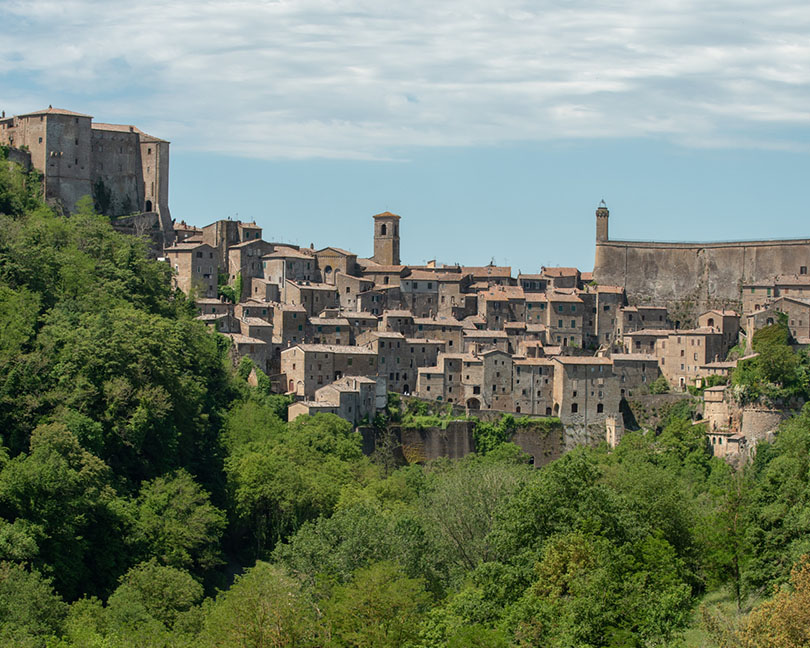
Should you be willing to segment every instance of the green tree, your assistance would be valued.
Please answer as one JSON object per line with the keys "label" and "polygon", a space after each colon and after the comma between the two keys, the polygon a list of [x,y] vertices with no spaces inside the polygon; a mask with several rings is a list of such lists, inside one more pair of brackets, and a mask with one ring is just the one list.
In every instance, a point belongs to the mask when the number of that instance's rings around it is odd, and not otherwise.
{"label": "green tree", "polygon": [[50,582],[35,570],[28,571],[24,566],[0,561],[0,641],[9,646],[43,646],[46,639],[59,634],[62,622],[67,611],[67,607],[60,597],[54,593]]}
{"label": "green tree", "polygon": [[137,500],[137,508],[131,540],[139,547],[141,555],[157,558],[161,563],[175,568],[191,570],[200,574],[222,563],[219,543],[225,526],[225,514],[211,504],[208,494],[202,490],[189,473],[182,469],[172,474],[157,478],[143,485]]}
{"label": "green tree", "polygon": [[397,566],[391,563],[383,562],[358,571],[351,583],[335,587],[330,598],[324,605],[324,613],[331,630],[334,645],[358,648],[399,648],[417,639],[419,623],[431,600],[421,580],[407,578]]}
{"label": "green tree", "polygon": [[333,415],[320,414],[313,417],[302,417],[287,425],[282,434],[272,435],[264,442],[249,443],[225,461],[234,509],[244,530],[252,535],[256,556],[262,556],[266,550],[298,529],[303,522],[332,512],[337,503],[343,486],[365,475],[368,462],[362,455],[360,438],[348,422]]}
{"label": "green tree", "polygon": [[164,625],[167,630],[173,628],[179,616],[188,611],[202,600],[203,594],[202,586],[186,571],[163,565],[154,560],[138,564],[127,572],[121,579],[119,586],[108,599],[108,613],[111,619],[125,621],[131,618],[132,608],[141,607],[153,619]]}
{"label": "green tree", "polygon": [[314,605],[297,582],[285,574],[281,569],[264,562],[257,562],[255,566],[236,578],[230,589],[219,594],[214,602],[208,607],[204,628],[199,645],[226,648],[268,648],[299,647],[323,645],[318,639],[321,634],[317,623]]}
{"label": "green tree", "polygon": [[38,550],[33,562],[36,567],[53,577],[58,590],[69,599],[84,591],[103,592],[115,578],[126,558],[121,541],[126,520],[122,513],[121,503],[110,485],[110,472],[104,462],[83,449],[73,435],[60,423],[39,426],[32,435],[30,454],[17,456],[9,461],[0,473],[0,506],[6,519],[23,524],[34,537]]}

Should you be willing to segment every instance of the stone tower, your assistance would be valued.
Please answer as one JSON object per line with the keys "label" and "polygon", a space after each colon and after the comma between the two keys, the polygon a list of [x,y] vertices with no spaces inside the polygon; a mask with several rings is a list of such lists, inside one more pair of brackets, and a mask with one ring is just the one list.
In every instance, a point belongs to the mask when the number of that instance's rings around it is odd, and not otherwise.
{"label": "stone tower", "polygon": [[388,212],[384,212],[373,216],[374,222],[374,251],[373,260],[382,265],[400,265],[400,245],[399,224],[400,216]]}
{"label": "stone tower", "polygon": [[609,211],[604,200],[602,200],[596,210],[596,242],[608,241],[608,237]]}

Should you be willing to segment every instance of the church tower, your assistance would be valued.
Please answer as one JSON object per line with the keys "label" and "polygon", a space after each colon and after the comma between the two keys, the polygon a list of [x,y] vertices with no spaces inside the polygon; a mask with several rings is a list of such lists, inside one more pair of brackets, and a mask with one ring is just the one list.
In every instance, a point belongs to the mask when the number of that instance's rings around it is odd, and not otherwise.
{"label": "church tower", "polygon": [[373,260],[382,265],[400,265],[400,243],[399,226],[400,216],[391,213],[387,211],[373,216],[374,222],[374,251]]}
{"label": "church tower", "polygon": [[602,200],[596,210],[596,241],[599,242],[608,241],[608,233],[609,211],[604,200]]}

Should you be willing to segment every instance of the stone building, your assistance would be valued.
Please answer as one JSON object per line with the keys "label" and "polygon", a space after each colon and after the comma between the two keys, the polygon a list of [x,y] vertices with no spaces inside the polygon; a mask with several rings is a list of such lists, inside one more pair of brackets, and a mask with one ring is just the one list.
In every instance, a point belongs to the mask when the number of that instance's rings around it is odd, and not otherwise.
{"label": "stone building", "polygon": [[251,299],[255,299],[260,301],[273,302],[278,302],[282,299],[279,285],[271,282],[263,277],[249,277],[249,293]]}
{"label": "stone building", "polygon": [[698,316],[698,328],[705,328],[714,329],[722,334],[722,346],[721,350],[718,354],[720,360],[724,360],[730,349],[737,345],[739,341],[740,323],[740,315],[734,311],[718,309],[714,309],[706,312]]}
{"label": "stone building", "polygon": [[356,346],[312,344],[298,344],[281,351],[280,370],[288,392],[308,398],[314,398],[315,391],[323,386],[347,376],[364,376],[377,377],[377,354],[368,349]]}
{"label": "stone building", "polygon": [[553,416],[553,395],[555,364],[551,358],[541,357],[532,357],[530,358],[515,358],[513,362],[513,381],[514,411],[518,413],[546,416]]}
{"label": "stone building", "polygon": [[655,354],[645,353],[614,353],[610,356],[613,363],[613,372],[619,382],[620,398],[631,397],[640,390],[643,394],[648,390],[650,385],[661,375],[658,358]]}
{"label": "stone building", "polygon": [[461,352],[463,345],[463,327],[462,323],[450,317],[444,318],[426,318],[415,317],[413,320],[414,328],[413,337],[424,338],[439,340],[445,342],[448,352]]}
{"label": "stone building", "polygon": [[401,265],[383,265],[367,259],[358,260],[358,265],[360,269],[360,276],[373,282],[374,287],[381,288],[400,285],[402,278],[410,274],[410,270],[407,266]]}
{"label": "stone building", "polygon": [[542,267],[540,275],[547,283],[548,287],[554,290],[567,289],[575,289],[579,287],[580,281],[580,273],[577,268],[569,267]]}
{"label": "stone building", "polygon": [[259,368],[266,372],[268,371],[268,343],[263,340],[246,336],[240,333],[222,333],[232,342],[231,351],[231,356],[234,364],[238,364],[239,359],[246,356],[250,358]]}
{"label": "stone building", "polygon": [[187,294],[202,297],[213,298],[217,297],[217,279],[219,267],[214,248],[204,243],[186,243],[177,244],[165,249],[165,258],[174,271],[174,280],[175,286]]}
{"label": "stone building", "polygon": [[306,332],[306,341],[316,344],[325,344],[334,345],[353,344],[355,341],[352,336],[352,328],[348,319],[341,317],[327,317],[322,313],[316,317],[309,317]]}
{"label": "stone building", "polygon": [[262,257],[263,277],[269,281],[282,287],[287,280],[300,282],[315,281],[318,276],[317,264],[315,258],[309,254],[287,246],[277,246],[274,250]]}
{"label": "stone building", "polygon": [[626,306],[621,308],[617,320],[617,334],[619,341],[627,334],[645,329],[660,330],[664,330],[673,329],[674,327],[668,317],[668,313],[666,307],[654,306],[643,306]]}
{"label": "stone building", "polygon": [[44,110],[0,119],[0,143],[29,154],[31,165],[43,174],[45,199],[60,205],[67,212],[75,211],[77,201],[84,196],[92,196],[97,210],[108,216],[119,216],[144,212],[157,214],[159,225],[168,243],[173,242],[171,217],[168,206],[169,142],[152,136],[131,125],[95,123],[90,115],[50,107]]}
{"label": "stone building", "polygon": [[316,316],[326,309],[335,309],[339,307],[338,294],[335,286],[330,284],[309,282],[298,282],[287,280],[284,284],[282,292],[282,298],[285,303],[302,306],[310,316]]}
{"label": "stone building", "polygon": [[357,259],[357,255],[342,249],[335,247],[327,247],[318,251],[314,254],[322,283],[334,285],[336,282],[336,276],[339,272],[345,275],[356,275],[358,272]]}
{"label": "stone building", "polygon": [[463,351],[466,353],[479,354],[487,350],[496,349],[506,352],[509,352],[509,337],[505,331],[497,330],[489,330],[467,329],[463,331]]}
{"label": "stone building", "polygon": [[288,420],[292,421],[302,415],[313,415],[319,413],[330,413],[339,416],[355,425],[373,420],[378,410],[384,408],[386,400],[385,380],[363,376],[347,376],[315,390],[314,400],[305,400],[292,403],[288,408]]}
{"label": "stone building", "polygon": [[506,322],[524,322],[526,318],[526,297],[521,288],[517,286],[507,286],[495,285],[478,293],[478,315],[486,319],[486,328],[496,330],[502,330]]}
{"label": "stone building", "polygon": [[548,306],[546,310],[547,316],[546,325],[549,342],[565,347],[570,346],[582,348],[583,344],[583,327],[584,303],[580,297],[571,293],[554,292],[547,295]]}
{"label": "stone building", "polygon": [[723,359],[725,356],[723,352],[723,334],[712,328],[703,328],[687,330],[674,330],[668,337],[657,340],[655,352],[659,359],[660,368],[670,385],[682,390],[691,385],[695,385],[698,380],[704,377],[703,365]]}
{"label": "stone building", "polygon": [[287,304],[281,303],[272,305],[274,333],[274,342],[278,344],[282,347],[286,347],[304,342],[306,338],[306,330],[308,323],[308,312],[303,306],[295,304]]}
{"label": "stone building", "polygon": [[[787,317],[787,322],[790,333],[795,340],[800,344],[810,344],[810,300],[786,296],[775,299],[770,303],[769,310],[784,313]],[[765,320],[767,323],[768,319],[766,316]]]}
{"label": "stone building", "polygon": [[349,275],[339,271],[334,271],[334,283],[338,293],[340,307],[347,310],[354,311],[358,310],[358,303],[360,294],[373,289],[374,284],[371,280],[355,276]]}
{"label": "stone building", "polygon": [[565,424],[577,426],[587,429],[591,426],[604,426],[608,417],[616,417],[619,411],[620,394],[618,381],[614,375],[611,359],[602,357],[575,357],[557,356],[553,358],[555,369],[553,393],[554,403],[552,411]]}
{"label": "stone building", "polygon": [[263,256],[273,250],[273,245],[260,239],[251,239],[229,246],[227,252],[229,281],[230,285],[236,285],[241,276],[242,295],[236,296],[241,299],[251,296],[251,278],[256,277],[264,277]]}

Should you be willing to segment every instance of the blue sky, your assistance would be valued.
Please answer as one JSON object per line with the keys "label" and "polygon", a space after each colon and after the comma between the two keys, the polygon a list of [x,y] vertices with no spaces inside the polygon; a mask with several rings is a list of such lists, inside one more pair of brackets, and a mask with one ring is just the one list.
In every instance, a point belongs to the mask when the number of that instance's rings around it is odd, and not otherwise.
{"label": "blue sky", "polygon": [[97,120],[130,123],[172,141],[170,204],[174,216],[199,225],[228,216],[258,221],[265,229],[265,238],[319,247],[331,244],[370,254],[371,215],[387,209],[402,215],[402,258],[407,262],[504,263],[528,273],[549,264],[593,266],[594,210],[601,197],[609,203],[612,237],[698,240],[807,236],[808,177],[810,170],[810,6],[805,0],[636,2],[424,0],[393,4],[365,0],[199,1],[194,2],[55,0],[0,0],[0,107],[9,115],[52,105],[93,114]]}

